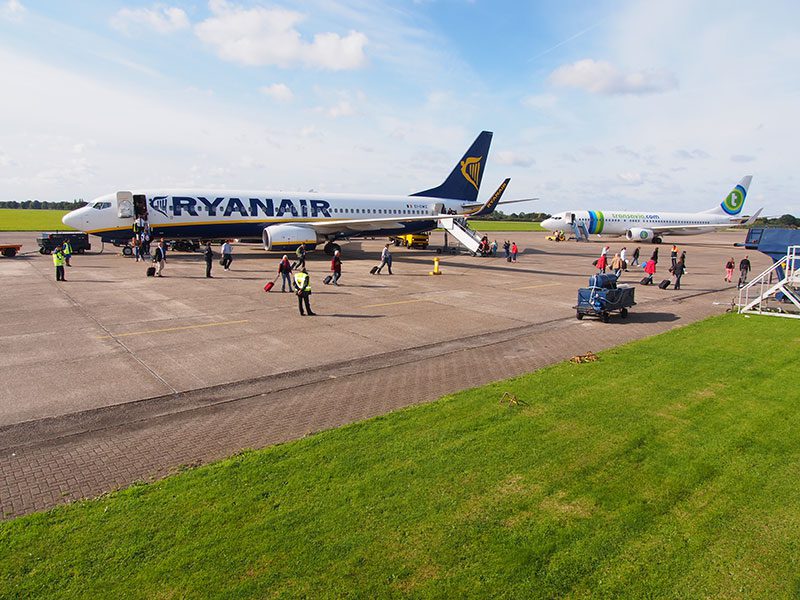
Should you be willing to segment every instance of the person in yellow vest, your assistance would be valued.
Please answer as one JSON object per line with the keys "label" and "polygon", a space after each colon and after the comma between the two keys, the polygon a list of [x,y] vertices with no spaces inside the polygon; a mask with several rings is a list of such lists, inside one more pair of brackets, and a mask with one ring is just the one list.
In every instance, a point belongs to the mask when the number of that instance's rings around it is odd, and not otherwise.
{"label": "person in yellow vest", "polygon": [[66,281],[64,275],[64,271],[65,257],[62,251],[62,246],[58,245],[54,250],[53,253],[53,263],[55,267],[56,273],[56,281]]}
{"label": "person in yellow vest", "polygon": [[71,267],[70,260],[72,252],[72,248],[70,242],[66,239],[62,247],[62,252],[64,256],[66,266]]}
{"label": "person in yellow vest", "polygon": [[[304,316],[306,313],[310,316],[315,316],[315,313],[311,309],[309,299],[311,291],[310,278],[304,266],[301,270],[295,271],[294,278],[294,284],[298,300],[299,313]],[[304,303],[305,305],[306,312],[304,312],[303,305]]]}

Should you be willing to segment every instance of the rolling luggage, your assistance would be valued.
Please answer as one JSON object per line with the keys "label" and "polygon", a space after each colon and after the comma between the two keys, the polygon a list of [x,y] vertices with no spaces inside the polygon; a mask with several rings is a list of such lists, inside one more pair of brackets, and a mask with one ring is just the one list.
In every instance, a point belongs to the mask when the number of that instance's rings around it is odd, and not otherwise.
{"label": "rolling luggage", "polygon": [[645,276],[640,282],[641,285],[648,285],[650,279],[649,276]]}
{"label": "rolling luggage", "polygon": [[671,283],[672,282],[668,279],[664,279],[666,280],[662,280],[659,284],[658,287],[663,290],[668,289]]}
{"label": "rolling luggage", "polygon": [[370,271],[370,274],[373,275],[377,273],[379,267],[377,266],[373,266]]}
{"label": "rolling luggage", "polygon": [[326,285],[330,284],[333,278],[332,275],[329,275],[324,278],[323,283]]}
{"label": "rolling luggage", "polygon": [[268,293],[274,286],[277,280],[280,275],[279,276],[275,276],[277,277],[271,281],[266,283],[264,287],[264,291]]}
{"label": "rolling luggage", "polygon": [[156,268],[153,266],[149,266],[146,271],[146,275],[149,277],[151,277],[155,276],[156,272]]}
{"label": "rolling luggage", "polygon": [[511,263],[512,261],[512,260],[511,256],[509,256],[506,258],[507,262]]}

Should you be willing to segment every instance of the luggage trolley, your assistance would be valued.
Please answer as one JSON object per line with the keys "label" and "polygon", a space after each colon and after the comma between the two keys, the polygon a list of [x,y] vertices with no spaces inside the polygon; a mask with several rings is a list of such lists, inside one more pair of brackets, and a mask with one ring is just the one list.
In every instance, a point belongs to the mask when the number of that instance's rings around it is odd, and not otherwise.
{"label": "luggage trolley", "polygon": [[585,316],[593,316],[601,318],[603,322],[609,322],[611,312],[618,312],[623,319],[627,317],[629,308],[635,305],[634,296],[635,289],[630,286],[617,286],[617,277],[612,274],[598,274],[589,278],[589,287],[579,289],[576,310],[576,318],[580,320]]}

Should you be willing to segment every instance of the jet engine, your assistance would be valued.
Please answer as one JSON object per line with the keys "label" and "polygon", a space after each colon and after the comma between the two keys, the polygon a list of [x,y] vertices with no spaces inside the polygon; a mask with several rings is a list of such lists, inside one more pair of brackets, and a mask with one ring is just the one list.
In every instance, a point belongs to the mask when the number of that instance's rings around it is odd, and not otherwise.
{"label": "jet engine", "polygon": [[649,229],[639,228],[630,228],[626,233],[626,239],[634,241],[649,241],[653,242],[655,237],[653,231]]}
{"label": "jet engine", "polygon": [[293,249],[305,243],[311,250],[317,243],[317,235],[313,228],[301,225],[287,224],[281,224],[266,227],[262,234],[264,246],[267,251]]}

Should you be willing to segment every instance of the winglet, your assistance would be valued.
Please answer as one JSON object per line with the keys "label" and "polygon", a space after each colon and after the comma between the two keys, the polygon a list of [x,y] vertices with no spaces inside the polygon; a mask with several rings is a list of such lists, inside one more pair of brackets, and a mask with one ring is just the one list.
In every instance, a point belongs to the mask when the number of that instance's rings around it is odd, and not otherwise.
{"label": "winglet", "polygon": [[510,178],[506,178],[490,198],[482,206],[471,212],[466,213],[467,216],[472,217],[484,216],[490,214],[494,211],[510,181]]}
{"label": "winglet", "polygon": [[758,217],[759,217],[763,210],[763,207],[757,210],[754,214],[743,223],[741,224],[745,226],[753,224]]}

